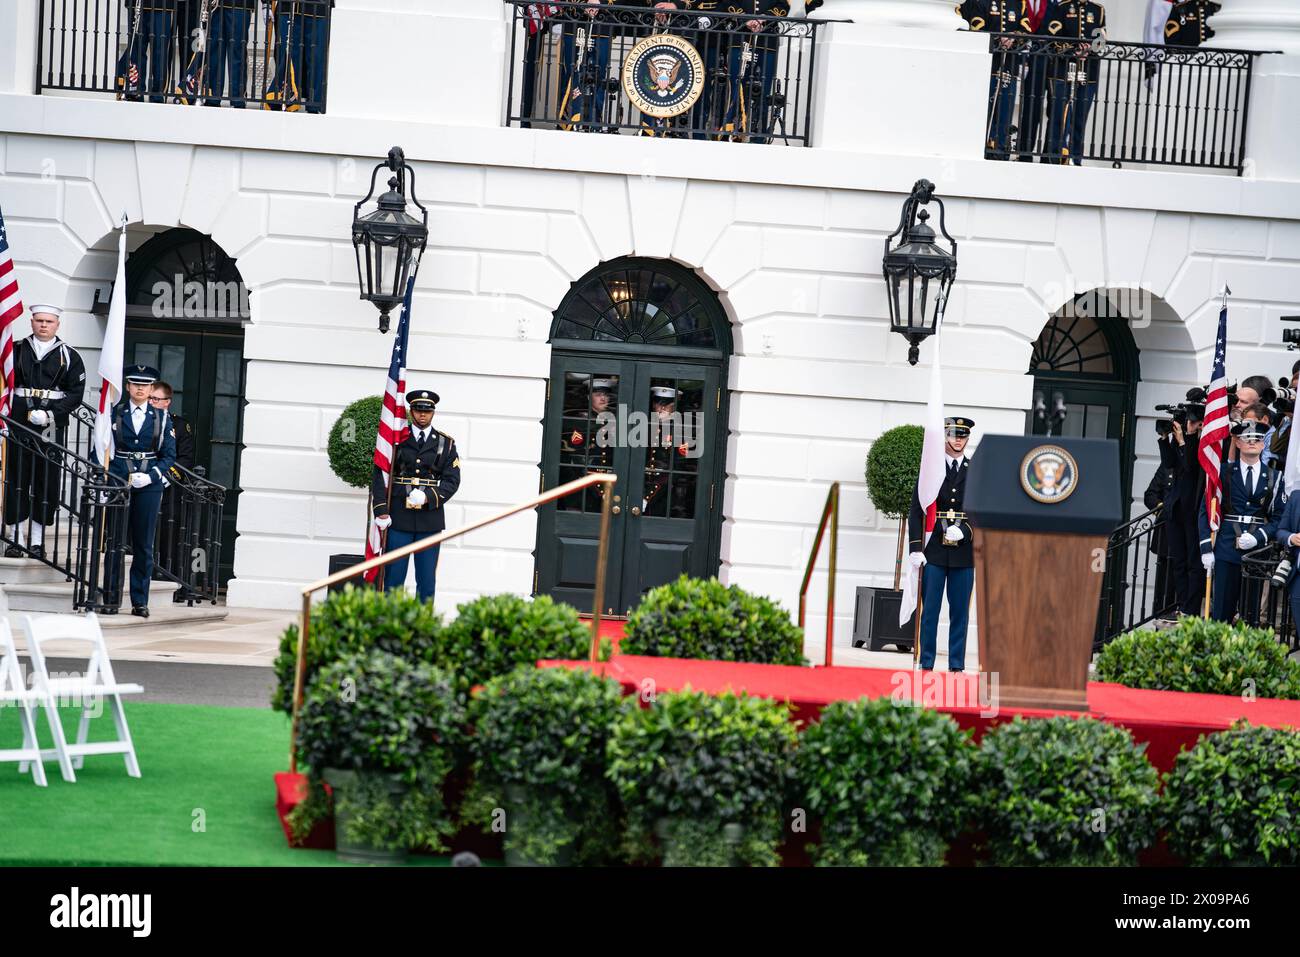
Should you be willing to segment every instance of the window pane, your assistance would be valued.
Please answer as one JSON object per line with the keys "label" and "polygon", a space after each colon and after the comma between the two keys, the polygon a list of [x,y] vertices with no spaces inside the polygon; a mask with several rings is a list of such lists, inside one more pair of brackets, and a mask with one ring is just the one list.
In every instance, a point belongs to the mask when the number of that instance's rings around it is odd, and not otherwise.
{"label": "window pane", "polygon": [[238,419],[240,398],[231,396],[217,396],[214,401],[212,432],[212,441],[227,442],[235,442],[237,438]]}
{"label": "window pane", "polygon": [[185,385],[184,379],[186,350],[185,346],[171,345],[161,345],[161,363],[158,367],[162,378],[177,390],[184,389]]}
{"label": "window pane", "polygon": [[234,488],[235,447],[231,445],[212,445],[211,450],[211,464],[208,476],[210,480],[228,489]]}
{"label": "window pane", "polygon": [[215,390],[216,394],[237,395],[241,393],[240,382],[240,350],[234,349],[218,349],[217,354]]}
{"label": "window pane", "polygon": [[141,364],[151,366],[157,369],[159,362],[159,346],[155,343],[137,343],[135,347],[134,358],[134,364]]}

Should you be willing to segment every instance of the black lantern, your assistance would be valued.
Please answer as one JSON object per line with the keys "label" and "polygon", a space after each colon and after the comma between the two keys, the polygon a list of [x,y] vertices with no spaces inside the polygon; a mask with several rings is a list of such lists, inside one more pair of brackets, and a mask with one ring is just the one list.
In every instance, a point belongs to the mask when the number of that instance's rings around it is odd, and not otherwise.
{"label": "black lantern", "polygon": [[[897,229],[887,237],[883,267],[892,331],[902,334],[910,343],[908,363],[915,366],[919,356],[919,344],[927,337],[936,334],[942,321],[950,289],[956,273],[956,243],[946,230],[943,201],[934,196],[935,184],[923,179],[917,181],[904,205]],[[939,229],[952,248],[950,252],[936,245],[936,232],[926,223],[931,214],[923,207],[933,201],[939,205]],[[891,250],[889,241],[901,236],[901,241]]]}
{"label": "black lantern", "polygon": [[[355,207],[352,228],[352,240],[356,251],[360,298],[370,301],[380,310],[379,331],[384,334],[389,330],[389,312],[403,301],[409,277],[418,271],[419,259],[428,242],[428,212],[415,195],[415,171],[405,162],[403,149],[395,146],[389,152],[387,160],[378,164],[373,172],[369,193]],[[361,209],[374,196],[376,176],[383,167],[394,173],[388,180],[388,191],[377,200],[377,209],[362,216]],[[421,212],[423,218],[417,219],[406,211],[406,178],[409,173],[411,184],[410,199]]]}

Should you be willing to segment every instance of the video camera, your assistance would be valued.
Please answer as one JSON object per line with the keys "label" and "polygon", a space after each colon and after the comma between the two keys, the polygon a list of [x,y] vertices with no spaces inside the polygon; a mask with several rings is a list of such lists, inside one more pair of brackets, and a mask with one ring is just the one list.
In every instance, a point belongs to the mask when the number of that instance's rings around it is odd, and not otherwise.
{"label": "video camera", "polygon": [[[1177,423],[1180,427],[1185,428],[1189,417],[1189,412],[1193,414],[1198,420],[1203,419],[1207,397],[1206,389],[1199,387],[1193,387],[1186,392],[1184,401],[1176,404],[1164,404],[1155,406],[1156,411],[1168,414],[1172,423]],[[1172,424],[1166,429],[1162,429],[1158,421],[1157,426],[1158,433],[1164,435],[1172,431]]]}
{"label": "video camera", "polygon": [[[1282,331],[1282,341],[1290,352],[1300,348],[1300,328],[1289,328]],[[1284,316],[1280,317],[1283,322],[1300,322],[1300,316]]]}

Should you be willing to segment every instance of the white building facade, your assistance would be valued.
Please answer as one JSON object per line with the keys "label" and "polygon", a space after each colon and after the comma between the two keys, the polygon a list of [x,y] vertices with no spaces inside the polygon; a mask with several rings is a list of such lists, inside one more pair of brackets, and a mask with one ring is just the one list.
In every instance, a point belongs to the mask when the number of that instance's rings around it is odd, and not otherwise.
{"label": "white building facade", "polygon": [[[559,308],[583,277],[624,260],[682,268],[706,287],[727,331],[707,372],[675,373],[716,387],[717,455],[709,463],[710,505],[694,511],[696,567],[793,607],[830,482],[842,483],[835,641],[849,644],[855,586],[893,584],[897,523],[877,515],[866,494],[863,466],[872,441],[891,426],[921,421],[934,352],[941,349],[946,405],[977,420],[976,434],[1024,433],[1035,390],[1035,342],[1080,293],[1134,289],[1108,367],[1122,406],[1081,398],[1076,417],[1117,415],[1136,506],[1155,466],[1154,408],[1206,379],[1223,285],[1231,285],[1229,378],[1289,373],[1294,358],[1281,344],[1282,316],[1300,313],[1300,164],[1291,141],[1300,120],[1300,22],[1290,0],[1238,0],[1239,44],[1225,8],[1216,44],[1282,50],[1255,62],[1243,176],[1177,167],[1118,168],[995,162],[983,158],[989,63],[987,39],[969,34],[944,0],[831,0],[817,15],[855,17],[819,31],[811,148],[587,135],[503,125],[510,82],[510,9],[490,0],[470,4],[397,0],[338,0],[330,38],[328,111],[320,115],[129,102],[34,89],[35,13],[8,5],[0,29],[21,41],[0,65],[0,198],[25,300],[65,303],[64,333],[94,369],[105,322],[93,303],[107,300],[116,265],[116,225],[125,212],[132,252],[169,230],[194,230],[235,261],[250,301],[242,332],[242,419],[213,427],[237,432],[233,465],[239,493],[229,606],[296,608],[302,585],[324,575],[330,554],[361,551],[366,496],[333,476],[325,454],[327,435],[345,404],[381,392],[393,338],[376,333],[374,308],[359,300],[349,223],[375,163],[399,143],[412,165],[431,230],[414,297],[408,383],[441,393],[435,425],[457,439],[463,485],[448,507],[449,527],[468,523],[538,493],[547,449],[562,440],[556,392],[566,368],[619,374],[613,365],[563,366]],[[906,341],[890,332],[880,260],[907,191],[922,176],[935,182],[957,250],[958,272],[944,327],[909,367]],[[439,608],[491,591],[534,592],[550,526],[529,512],[445,547],[439,567]],[[819,661],[826,581],[824,555],[809,596],[808,656]],[[638,359],[631,349],[619,357],[626,381]]]}

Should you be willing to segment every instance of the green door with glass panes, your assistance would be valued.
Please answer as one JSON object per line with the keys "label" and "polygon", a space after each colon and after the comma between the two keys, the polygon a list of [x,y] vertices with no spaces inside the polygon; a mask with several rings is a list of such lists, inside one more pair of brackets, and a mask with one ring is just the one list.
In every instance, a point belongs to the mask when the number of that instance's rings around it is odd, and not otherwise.
{"label": "green door with glass panes", "polygon": [[148,364],[158,369],[163,379],[174,388],[171,414],[180,416],[192,425],[195,439],[195,465],[205,470],[207,479],[226,488],[221,535],[221,553],[218,567],[221,587],[233,576],[233,560],[237,520],[244,384],[243,331],[229,324],[177,323],[155,323],[133,320],[128,325],[125,341],[126,364]]}

